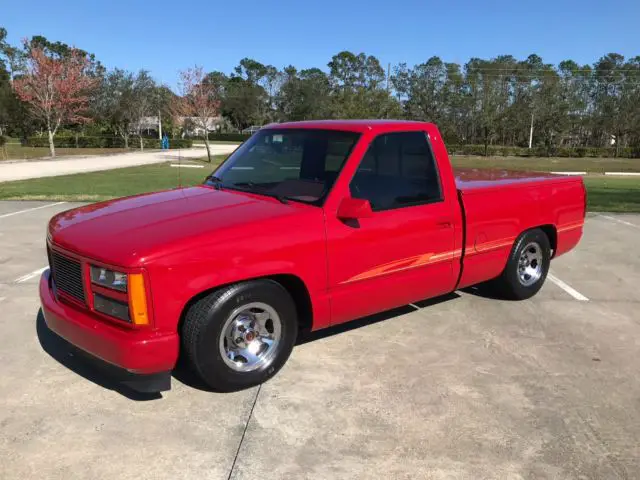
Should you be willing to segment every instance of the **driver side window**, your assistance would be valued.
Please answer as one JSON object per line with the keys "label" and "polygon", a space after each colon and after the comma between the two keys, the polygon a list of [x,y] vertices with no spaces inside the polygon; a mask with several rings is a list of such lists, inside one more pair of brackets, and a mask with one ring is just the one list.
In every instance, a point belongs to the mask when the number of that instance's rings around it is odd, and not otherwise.
{"label": "driver side window", "polygon": [[350,184],[351,197],[369,200],[374,211],[381,211],[442,201],[443,199],[436,163],[425,133],[419,131],[384,134],[375,138],[362,160]]}

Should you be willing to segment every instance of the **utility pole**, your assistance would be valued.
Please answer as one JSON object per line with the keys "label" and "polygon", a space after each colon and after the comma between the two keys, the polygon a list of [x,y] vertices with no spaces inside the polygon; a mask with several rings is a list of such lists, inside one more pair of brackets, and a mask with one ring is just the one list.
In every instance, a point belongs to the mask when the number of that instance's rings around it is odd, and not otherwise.
{"label": "utility pole", "polygon": [[387,93],[391,92],[390,91],[390,61],[388,64],[387,72],[386,85]]}
{"label": "utility pole", "polygon": [[[390,61],[388,64],[386,82],[386,87],[387,93],[389,96],[390,92]],[[386,111],[387,109],[385,117],[388,118],[389,118],[389,110],[387,106]]]}
{"label": "utility pole", "polygon": [[529,149],[533,148],[532,147],[533,134],[534,120],[534,114],[532,111],[531,116],[530,134],[529,139]]}

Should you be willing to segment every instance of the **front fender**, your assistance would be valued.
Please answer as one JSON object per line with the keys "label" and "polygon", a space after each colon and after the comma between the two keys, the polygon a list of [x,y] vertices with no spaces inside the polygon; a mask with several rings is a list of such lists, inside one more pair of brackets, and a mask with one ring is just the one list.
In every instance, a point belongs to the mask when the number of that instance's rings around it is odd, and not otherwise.
{"label": "front fender", "polygon": [[154,321],[158,329],[175,332],[185,307],[196,296],[221,286],[257,278],[284,274],[296,276],[303,282],[309,293],[314,311],[314,318],[328,318],[326,244],[324,229],[324,219],[321,208],[313,208],[313,215],[305,215],[294,224],[290,222],[247,225],[240,231],[222,233],[207,243],[196,244],[155,261],[146,267],[149,274],[155,315]]}

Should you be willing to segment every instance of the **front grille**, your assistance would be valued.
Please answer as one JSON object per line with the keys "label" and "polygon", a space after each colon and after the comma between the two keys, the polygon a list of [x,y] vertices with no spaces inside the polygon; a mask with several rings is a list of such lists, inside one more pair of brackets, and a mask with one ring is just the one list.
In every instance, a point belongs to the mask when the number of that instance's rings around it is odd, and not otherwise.
{"label": "front grille", "polygon": [[83,284],[83,278],[81,264],[77,261],[64,256],[52,250],[50,257],[50,266],[54,282],[57,289],[82,302],[85,303],[85,298]]}

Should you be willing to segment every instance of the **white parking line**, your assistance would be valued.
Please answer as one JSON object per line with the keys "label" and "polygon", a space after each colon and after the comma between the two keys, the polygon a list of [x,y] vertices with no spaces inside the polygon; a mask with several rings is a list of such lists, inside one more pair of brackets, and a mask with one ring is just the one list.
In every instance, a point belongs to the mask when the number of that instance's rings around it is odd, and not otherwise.
{"label": "white parking line", "polygon": [[68,202],[60,201],[62,202],[58,202],[41,206],[23,210],[18,211],[6,214],[0,215],[0,218],[5,218],[33,211],[51,207],[54,206],[67,203]]}
{"label": "white parking line", "polygon": [[567,284],[550,273],[548,273],[547,278],[577,300],[582,301],[589,301],[589,299],[573,288]]}
{"label": "white parking line", "polygon": [[597,216],[619,223],[624,225],[629,226],[636,228],[640,228],[640,226],[634,224],[617,218],[606,215],[601,214],[597,214]]}
{"label": "white parking line", "polygon": [[18,278],[13,282],[15,283],[23,283],[39,275],[43,272],[50,267],[46,266],[31,272]]}

